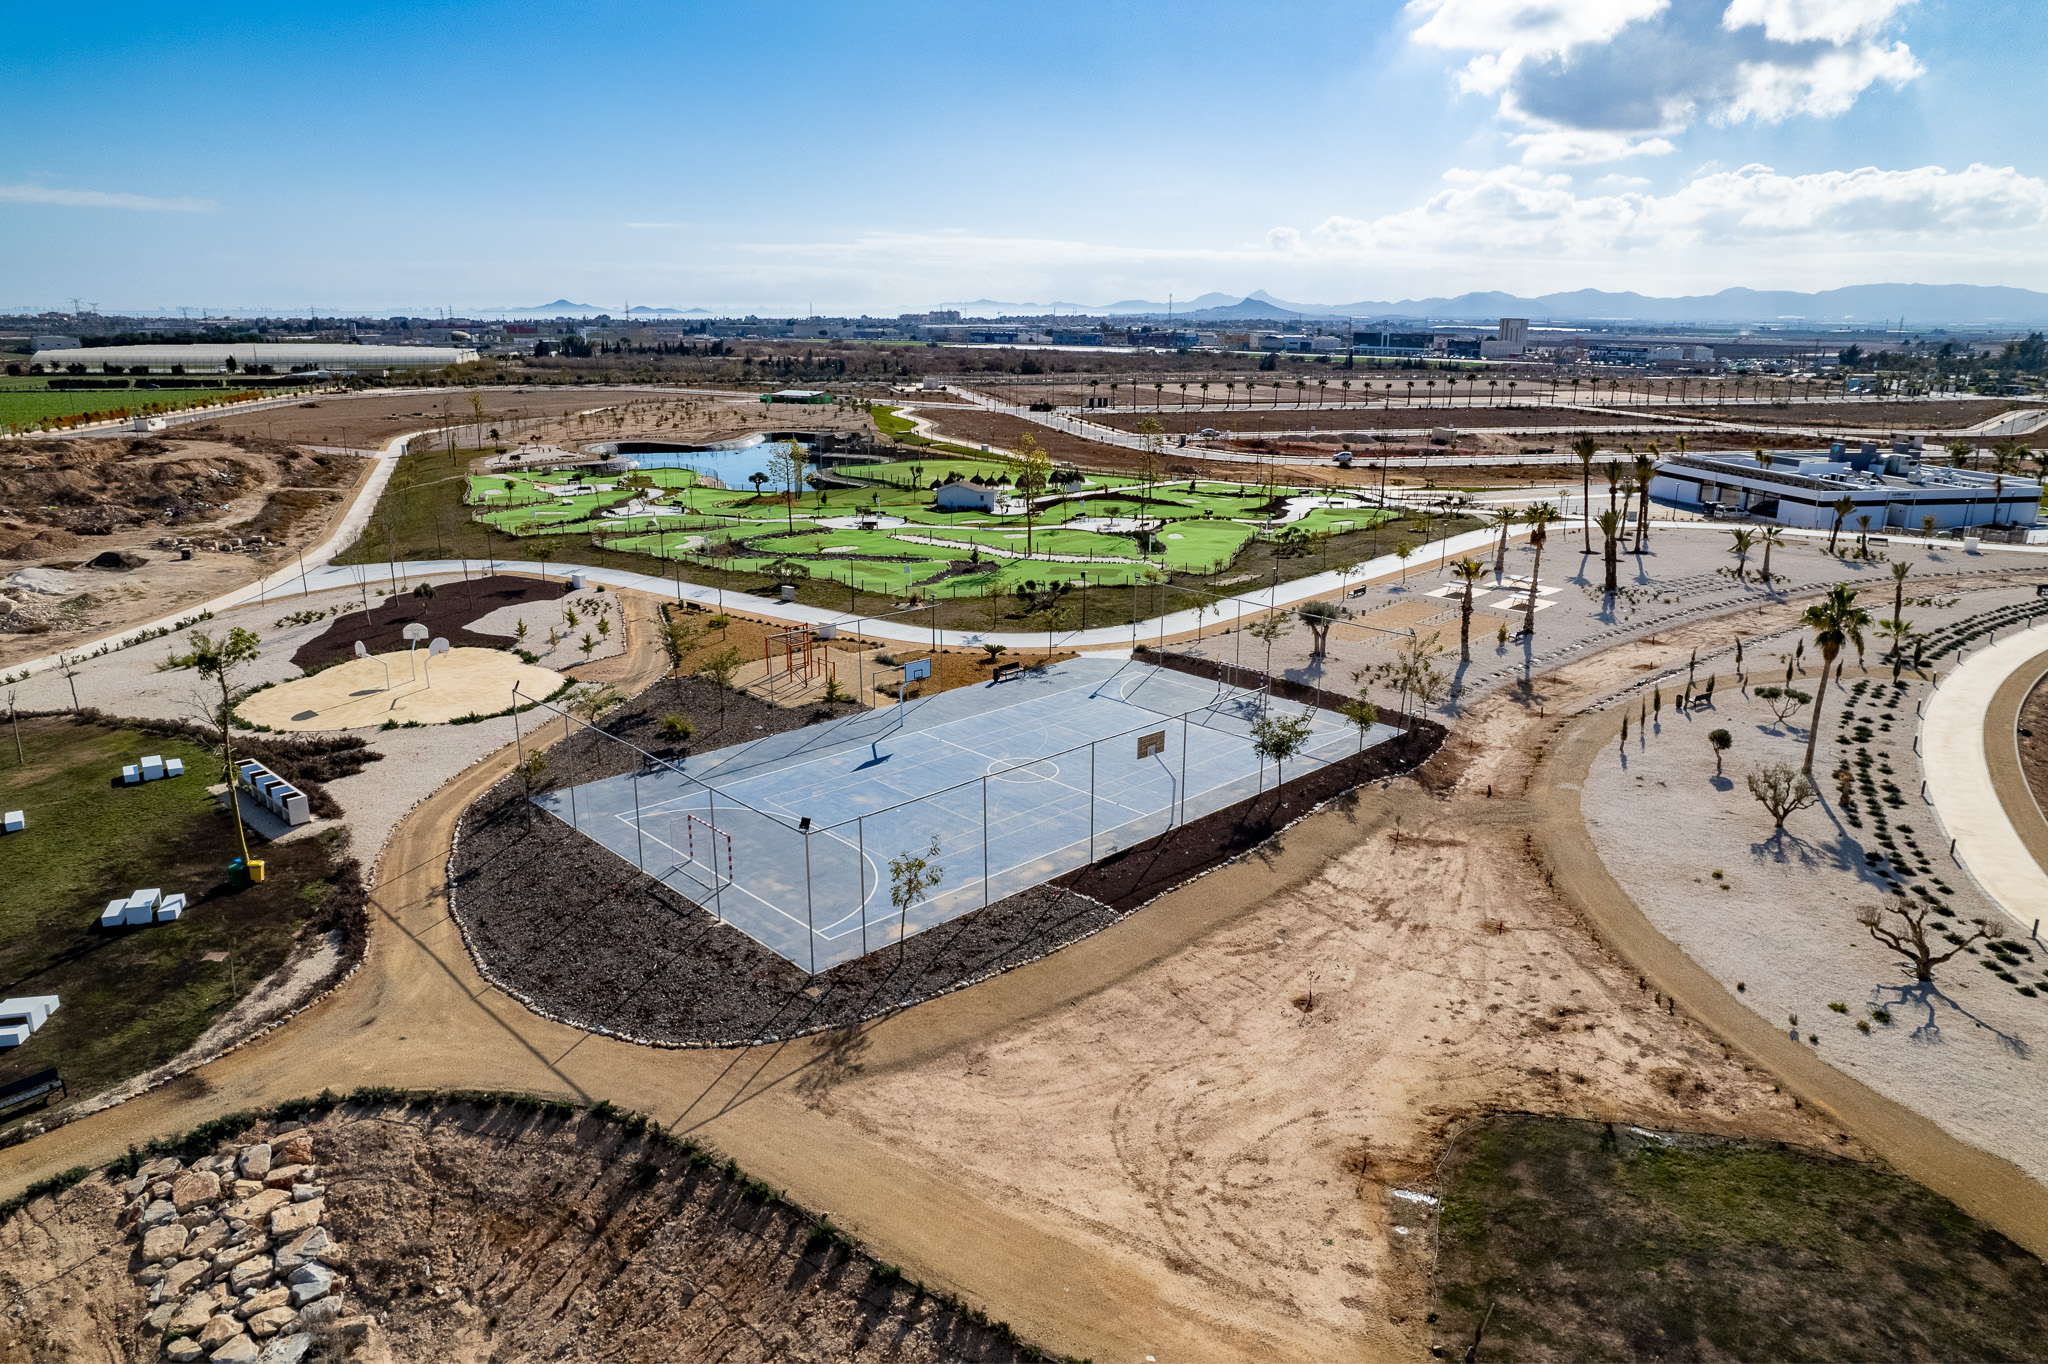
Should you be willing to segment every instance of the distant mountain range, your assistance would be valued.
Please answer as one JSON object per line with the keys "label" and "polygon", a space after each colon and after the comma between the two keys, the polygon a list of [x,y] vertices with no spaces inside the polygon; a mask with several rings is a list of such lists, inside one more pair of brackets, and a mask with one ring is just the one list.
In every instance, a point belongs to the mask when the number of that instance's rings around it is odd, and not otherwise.
{"label": "distant mountain range", "polygon": [[[1360,321],[1492,323],[1501,316],[1525,317],[1538,324],[1772,324],[1797,328],[1903,324],[1908,332],[1934,327],[1969,326],[2013,327],[2048,325],[2048,293],[2003,286],[1896,284],[1867,284],[1810,293],[1729,288],[1713,294],[1664,297],[1586,289],[1528,297],[1497,291],[1471,292],[1456,296],[1325,304],[1282,300],[1262,290],[1244,296],[1213,292],[1182,301],[1127,299],[1106,304],[1002,301],[984,298],[938,305],[971,318],[1064,316],[1170,318],[1192,324],[1349,318]],[[511,317],[608,316],[651,320],[737,316],[733,311],[639,305],[617,309],[559,299],[541,305],[484,309],[483,314]]]}
{"label": "distant mountain range", "polygon": [[679,309],[650,307],[643,305],[618,310],[559,299],[553,302],[540,305],[480,309],[482,313],[489,315],[554,317],[607,315],[623,317],[698,317],[727,316],[700,308]]}
{"label": "distant mountain range", "polygon": [[[1242,297],[1211,292],[1172,306],[1171,317],[1191,322],[1347,318],[1366,320],[1491,322],[1503,316],[1527,317],[1534,322],[1763,323],[1813,327],[1904,322],[1907,329],[1961,325],[2017,326],[2048,322],[2048,293],[2004,286],[1870,284],[1810,293],[1729,288],[1711,295],[1663,297],[1588,289],[1526,297],[1497,291],[1403,300],[1321,304],[1281,300],[1262,290]],[[1009,303],[986,300],[943,305],[969,315],[1167,316],[1167,302],[1127,299],[1107,305]]]}

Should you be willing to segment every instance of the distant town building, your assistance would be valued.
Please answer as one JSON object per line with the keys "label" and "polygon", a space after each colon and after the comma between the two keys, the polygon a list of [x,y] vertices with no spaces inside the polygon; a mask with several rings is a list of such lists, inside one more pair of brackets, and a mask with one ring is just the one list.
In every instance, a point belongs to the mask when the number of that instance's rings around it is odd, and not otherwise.
{"label": "distant town building", "polygon": [[77,349],[81,347],[81,340],[76,337],[53,335],[39,335],[31,337],[31,351],[60,350]]}

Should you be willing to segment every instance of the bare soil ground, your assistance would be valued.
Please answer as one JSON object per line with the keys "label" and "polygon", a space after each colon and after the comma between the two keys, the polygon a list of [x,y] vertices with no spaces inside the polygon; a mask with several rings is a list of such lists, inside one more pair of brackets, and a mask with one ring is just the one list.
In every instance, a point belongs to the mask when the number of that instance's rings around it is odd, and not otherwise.
{"label": "bare soil ground", "polygon": [[1964,399],[1926,402],[1853,401],[1789,403],[1785,406],[1696,404],[1688,407],[1663,407],[1652,409],[1673,415],[1717,421],[1812,426],[1840,424],[1854,429],[1901,430],[1946,429],[1971,426],[2022,405],[2001,399]]}
{"label": "bare soil ground", "polygon": [[1533,406],[1444,406],[1441,393],[1436,406],[1406,405],[1397,400],[1394,406],[1297,407],[1285,402],[1276,408],[1266,406],[1180,410],[1170,407],[1161,412],[1123,410],[1091,413],[1091,419],[1124,430],[1135,430],[1138,422],[1150,416],[1173,432],[1211,427],[1235,432],[1306,431],[1312,425],[1322,432],[1409,430],[1420,432],[1443,426],[1465,429],[1497,426],[1552,427],[1567,431],[1611,425],[1640,425],[1640,417],[1623,409],[1601,412]]}
{"label": "bare soil ground", "polygon": [[2037,805],[2048,810],[2048,680],[2043,680],[2030,692],[2020,710],[2018,722],[2018,748],[2022,773]]}
{"label": "bare soil ground", "polygon": [[[353,1300],[379,1319],[358,1359],[370,1364],[394,1361],[715,1360],[730,1364],[772,1360],[1009,1361],[1025,1357],[1019,1345],[909,1283],[877,1276],[875,1262],[829,1242],[811,1247],[814,1223],[735,1174],[596,1118],[560,1118],[504,1108],[350,1106],[313,1124],[336,1268]],[[0,1229],[0,1357],[10,1361],[108,1360],[142,1364],[160,1357],[144,1291],[129,1278],[141,1261],[116,1224],[124,1200],[111,1179],[97,1174],[57,1196],[38,1200]]]}
{"label": "bare soil ground", "polygon": [[[582,386],[482,387],[458,393],[388,389],[320,399],[318,404],[222,417],[214,424],[224,431],[313,446],[375,448],[407,432],[453,430],[458,445],[471,449],[490,444],[489,431],[496,428],[500,444],[558,443],[569,449],[608,439],[672,439],[688,443],[734,436],[760,429],[864,426],[865,409],[842,412],[834,407],[763,405],[750,395],[743,398],[681,389],[667,390]],[[472,391],[481,404],[481,420],[469,397]]]}
{"label": "bare soil ground", "polygon": [[[0,452],[0,575],[30,566],[73,572],[80,590],[68,596],[46,596],[0,586],[0,667],[206,600],[289,562],[294,549],[321,541],[348,506],[369,464],[344,454],[311,454],[256,436],[231,436],[206,426],[170,439],[71,439],[13,443]],[[190,561],[156,545],[165,536],[211,539],[265,537],[271,546],[256,550],[197,550]],[[107,551],[130,553],[147,562],[124,569],[86,568],[87,562]]]}
{"label": "bare soil ground", "polygon": [[[502,1085],[620,1100],[712,1139],[930,1279],[945,1279],[1050,1345],[1099,1358],[1418,1358],[1428,1347],[1430,1220],[1397,1191],[1426,1191],[1454,1123],[1497,1107],[1862,1152],[1827,1114],[1799,1103],[1758,1060],[1810,1088],[1825,1063],[1777,1033],[1731,1054],[1633,966],[1669,942],[1611,950],[1613,919],[1593,919],[1581,896],[1618,900],[1557,782],[1578,782],[1588,758],[1554,756],[1575,732],[1560,713],[1727,643],[1728,617],[1676,623],[1659,635],[1573,656],[1523,693],[1486,697],[1461,716],[1459,736],[1419,772],[1299,823],[1276,841],[1050,958],[897,1015],[826,1037],[739,1053],[650,1051],[539,1019],[480,980],[446,913],[444,868],[456,816],[508,770],[509,753],[462,774],[398,828],[377,893],[380,928],[359,981],[269,1040],[208,1066],[188,1094],[150,1096],[22,1147],[7,1166],[11,1183],[47,1173],[238,1103],[365,1083]],[[1972,1149],[1916,1138],[1921,1178],[1981,1180]],[[1912,1118],[1843,1088],[1829,1101],[1859,1125]],[[1759,607],[1752,629],[1791,625],[1802,600]]]}

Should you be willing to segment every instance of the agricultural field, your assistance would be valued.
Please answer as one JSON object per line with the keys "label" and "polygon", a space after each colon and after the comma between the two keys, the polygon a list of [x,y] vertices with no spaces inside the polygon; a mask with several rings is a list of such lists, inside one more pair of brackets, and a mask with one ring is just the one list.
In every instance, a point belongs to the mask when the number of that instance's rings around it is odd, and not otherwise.
{"label": "agricultural field", "polygon": [[52,390],[40,379],[0,380],[0,433],[24,431],[67,418],[92,420],[246,400],[260,394],[216,388],[96,389],[68,391]]}

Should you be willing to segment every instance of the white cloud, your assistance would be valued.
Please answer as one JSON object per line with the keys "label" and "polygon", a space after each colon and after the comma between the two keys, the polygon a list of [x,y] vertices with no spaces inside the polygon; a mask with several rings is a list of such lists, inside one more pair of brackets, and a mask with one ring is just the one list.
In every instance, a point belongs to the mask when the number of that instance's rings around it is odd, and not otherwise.
{"label": "white cloud", "polygon": [[1750,26],[1761,27],[1772,41],[1792,43],[1816,40],[1839,44],[1875,34],[1898,11],[1910,4],[1912,0],[1731,0],[1721,20],[1724,27],[1732,30]]}
{"label": "white cloud", "polygon": [[1511,137],[1510,144],[1522,148],[1522,162],[1531,165],[1583,165],[1603,163],[1641,155],[1664,155],[1676,150],[1672,142],[1660,137],[1636,139],[1626,134],[1580,130],[1565,130],[1521,134]]}
{"label": "white cloud", "polygon": [[1959,249],[1962,237],[1980,242],[1992,234],[2022,234],[2037,246],[2048,232],[2048,183],[2007,168],[1973,165],[1953,173],[1935,165],[1894,172],[1873,168],[1788,176],[1761,165],[1705,174],[1665,196],[1633,192],[1580,196],[1559,175],[1544,176],[1520,167],[1501,168],[1439,192],[1420,206],[1369,220],[1333,217],[1303,237],[1308,247],[1329,252],[1412,251],[1425,242],[1437,251],[1592,260],[1607,257],[1672,257],[1691,252],[1749,247],[1769,249]]}
{"label": "white cloud", "polygon": [[1512,140],[1528,164],[1583,164],[1670,151],[1670,138],[1703,119],[1723,124],[1840,115],[1873,85],[1904,86],[1924,70],[1905,43],[1885,40],[1884,29],[1910,0],[1732,0],[1724,7],[1697,2],[1673,7],[1664,0],[1628,0],[1575,4],[1565,0],[1410,0],[1411,39],[1422,46],[1475,53],[1456,74],[1461,89],[1495,99],[1501,119],[1524,130]]}
{"label": "white cloud", "polygon": [[25,185],[0,185],[0,202],[172,212],[205,212],[214,209],[213,201],[189,198],[163,199],[127,193],[61,189],[29,184]]}

